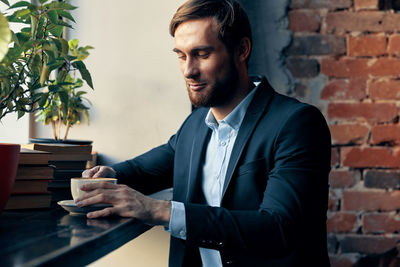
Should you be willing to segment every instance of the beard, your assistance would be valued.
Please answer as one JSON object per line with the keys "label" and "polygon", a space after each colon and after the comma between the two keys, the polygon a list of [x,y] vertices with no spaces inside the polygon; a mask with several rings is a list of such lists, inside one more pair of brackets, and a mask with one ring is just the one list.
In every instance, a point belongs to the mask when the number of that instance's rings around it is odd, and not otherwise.
{"label": "beard", "polygon": [[198,107],[215,107],[222,106],[230,102],[234,98],[237,85],[238,77],[238,71],[234,64],[231,60],[227,73],[223,77],[218,79],[212,84],[210,88],[206,88],[199,92],[193,92],[187,83],[187,88],[190,100],[193,106]]}

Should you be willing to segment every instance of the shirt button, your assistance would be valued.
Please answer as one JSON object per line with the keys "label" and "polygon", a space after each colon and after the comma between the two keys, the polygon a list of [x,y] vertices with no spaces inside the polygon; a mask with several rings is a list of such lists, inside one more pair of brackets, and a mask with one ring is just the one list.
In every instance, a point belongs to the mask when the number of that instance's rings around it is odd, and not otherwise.
{"label": "shirt button", "polygon": [[185,231],[181,230],[179,233],[179,234],[181,237],[185,237]]}
{"label": "shirt button", "polygon": [[226,144],[225,140],[224,142],[223,140],[221,143],[221,146],[225,146]]}

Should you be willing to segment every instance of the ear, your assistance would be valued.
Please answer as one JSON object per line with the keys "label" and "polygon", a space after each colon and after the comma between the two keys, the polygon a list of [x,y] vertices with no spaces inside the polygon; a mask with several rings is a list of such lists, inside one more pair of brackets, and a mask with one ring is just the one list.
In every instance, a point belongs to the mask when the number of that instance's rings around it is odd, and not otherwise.
{"label": "ear", "polygon": [[249,38],[245,37],[243,37],[238,46],[238,52],[239,62],[244,63],[245,63],[250,55],[251,47],[251,42]]}

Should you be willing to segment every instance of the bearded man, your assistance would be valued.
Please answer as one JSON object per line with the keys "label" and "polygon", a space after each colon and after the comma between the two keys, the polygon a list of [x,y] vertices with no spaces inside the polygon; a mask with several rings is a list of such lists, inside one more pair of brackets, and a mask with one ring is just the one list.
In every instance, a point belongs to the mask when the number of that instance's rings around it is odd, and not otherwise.
{"label": "bearded man", "polygon": [[[170,32],[175,41],[173,50],[177,55],[181,72],[185,79],[190,100],[196,108],[188,117],[177,132],[167,143],[137,157],[117,164],[111,167],[97,166],[82,173],[86,177],[117,177],[120,184],[100,183],[87,184],[81,188],[88,192],[76,202],[79,207],[100,203],[109,203],[113,206],[87,214],[88,218],[116,215],[136,218],[148,224],[164,226],[171,234],[169,266],[329,266],[326,242],[326,218],[331,147],[329,130],[323,117],[317,108],[276,93],[265,77],[249,77],[248,65],[252,44],[251,28],[246,13],[235,0],[189,0],[178,9],[170,24]],[[173,201],[157,200],[145,195],[173,186]]]}

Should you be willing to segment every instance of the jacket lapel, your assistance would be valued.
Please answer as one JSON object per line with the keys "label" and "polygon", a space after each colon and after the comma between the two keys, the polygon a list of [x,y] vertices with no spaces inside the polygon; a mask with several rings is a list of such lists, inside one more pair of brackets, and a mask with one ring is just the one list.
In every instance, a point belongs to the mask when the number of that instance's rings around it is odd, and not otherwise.
{"label": "jacket lapel", "polygon": [[222,197],[223,198],[225,194],[229,184],[232,178],[233,174],[244,148],[248,141],[250,136],[254,129],[257,123],[261,117],[269,102],[274,91],[265,78],[263,79],[258,87],[253,99],[249,106],[240,128],[233,148],[228,166],[223,188]]}
{"label": "jacket lapel", "polygon": [[[189,173],[189,177],[187,186],[186,197],[186,202],[190,202],[196,199],[193,197],[200,195],[197,193],[202,192],[201,183],[200,184],[201,179],[200,175],[202,171],[200,171],[203,166],[201,163],[204,158],[205,153],[208,141],[210,137],[211,131],[203,121],[201,121],[196,133],[194,135],[194,139],[192,145],[190,157]],[[194,192],[197,190],[198,192]]]}

